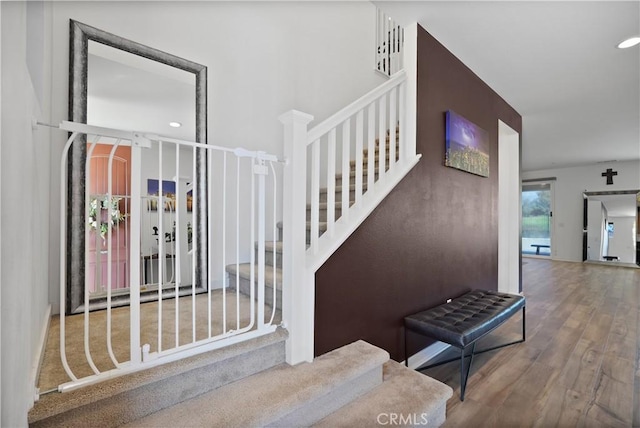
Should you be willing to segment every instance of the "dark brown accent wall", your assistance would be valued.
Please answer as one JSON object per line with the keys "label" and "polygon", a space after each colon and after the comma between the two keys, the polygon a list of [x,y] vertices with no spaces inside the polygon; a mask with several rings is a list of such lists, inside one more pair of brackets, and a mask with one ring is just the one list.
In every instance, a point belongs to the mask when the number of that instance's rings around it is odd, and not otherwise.
{"label": "dark brown accent wall", "polygon": [[[477,76],[427,32],[419,26],[418,42],[417,152],[423,155],[418,164],[325,264],[316,272],[315,354],[319,355],[359,339],[363,339],[388,351],[394,360],[404,360],[403,317],[444,302],[474,288],[497,289],[498,263],[498,118],[521,134],[521,116]],[[490,177],[484,178],[444,166],[445,140],[445,112],[450,109],[488,131],[490,138]],[[410,336],[409,355],[417,352],[432,342],[415,336]]]}

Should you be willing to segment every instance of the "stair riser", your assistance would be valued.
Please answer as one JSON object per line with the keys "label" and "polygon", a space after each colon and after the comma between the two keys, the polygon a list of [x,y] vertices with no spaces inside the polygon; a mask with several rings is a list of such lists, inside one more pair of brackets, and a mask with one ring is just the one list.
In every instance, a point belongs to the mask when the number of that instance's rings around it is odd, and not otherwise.
{"label": "stair riser", "polygon": [[267,425],[267,427],[292,427],[309,426],[315,423],[378,386],[382,383],[383,375],[382,366],[378,366],[354,379],[333,389],[330,394],[327,394],[315,400],[309,401],[299,408],[278,420]]}
{"label": "stair riser", "polygon": [[[336,189],[340,188],[342,185],[342,178],[343,177],[340,176],[336,177]],[[350,176],[349,181],[349,185],[355,184],[355,173],[351,175]],[[367,182],[368,178],[368,176],[365,169],[365,171],[363,171],[363,183]],[[374,181],[377,181],[379,177],[379,173],[377,171],[374,175]],[[388,167],[387,165],[387,169],[388,171]]]}
{"label": "stair riser", "polygon": [[[387,140],[387,144],[385,146],[385,152],[387,156],[387,158],[390,153],[390,147]],[[363,156],[367,157],[369,152],[368,148],[364,148],[363,151]],[[380,146],[376,145],[374,152],[377,157],[379,154],[379,147]],[[396,155],[399,151],[399,147],[400,146],[396,145],[395,151]]]}
{"label": "stair riser", "polygon": [[[251,281],[240,276],[239,287],[240,293],[250,296],[251,292]],[[265,284],[265,303],[273,308],[273,287],[268,284]],[[282,294],[281,290],[276,290],[276,300],[277,298],[276,307],[278,310],[282,310]],[[236,289],[236,275],[229,275],[229,287],[232,291]],[[257,292],[254,291],[254,295],[257,296]]]}
{"label": "stair riser", "polygon": [[[319,197],[319,201],[320,203],[327,202],[327,192],[325,191],[321,191]],[[336,197],[336,201],[341,201],[342,195],[342,193],[341,188],[336,188],[336,192],[335,193]],[[349,193],[349,200],[352,205],[355,200],[355,190],[351,190]],[[363,183],[363,194],[367,189],[367,185]]]}
{"label": "stair riser", "polygon": [[[268,266],[273,266],[273,252],[271,251],[266,251],[265,254],[265,265]],[[276,267],[278,268],[282,268],[282,253],[276,251],[275,255],[276,257]],[[257,264],[258,258],[258,251],[256,248],[255,253],[255,260]]]}
{"label": "stair riser", "polygon": [[[307,249],[311,242],[311,233],[310,228],[311,227],[307,226],[306,233],[306,241]],[[321,227],[319,231],[319,236],[322,236],[326,230],[327,229],[323,230],[322,227]],[[282,225],[278,225],[280,235],[282,233],[281,226]]]}
{"label": "stair riser", "polygon": [[[234,345],[239,351],[225,359],[200,366],[189,371],[178,373],[160,380],[83,405],[44,419],[30,422],[29,427],[83,427],[87,426],[116,427],[131,422],[228,384],[252,375],[285,362],[285,342],[283,340],[250,350],[245,343]],[[79,390],[68,394],[81,393],[88,394],[87,390]],[[153,368],[152,370],[161,370],[161,368]]]}
{"label": "stair riser", "polygon": [[[319,221],[322,222],[326,222],[327,220],[328,214],[328,210],[325,208],[321,208],[319,211]],[[336,208],[335,211],[335,220],[337,220],[342,214],[342,209],[340,208]],[[307,221],[311,221],[311,210],[309,207],[307,210],[307,218],[306,216]]]}

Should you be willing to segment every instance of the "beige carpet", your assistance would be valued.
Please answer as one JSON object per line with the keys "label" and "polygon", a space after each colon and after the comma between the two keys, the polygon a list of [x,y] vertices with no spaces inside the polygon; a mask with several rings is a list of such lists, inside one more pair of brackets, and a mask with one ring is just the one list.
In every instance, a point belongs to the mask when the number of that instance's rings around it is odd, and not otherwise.
{"label": "beige carpet", "polygon": [[[209,337],[208,316],[208,294],[200,294],[195,298],[195,329],[192,316],[193,311],[192,296],[180,297],[178,311],[178,337],[176,343],[176,299],[162,300],[162,316],[163,332],[160,346],[165,350],[191,343],[195,334],[195,341],[203,340]],[[51,322],[38,384],[41,393],[55,389],[61,384],[71,380],[62,366],[60,354],[60,316],[53,316]],[[84,314],[65,317],[65,345],[68,364],[75,376],[79,378],[94,374],[85,356],[84,343]],[[107,310],[102,310],[89,313],[89,351],[95,365],[101,372],[115,368],[108,352],[107,341]],[[119,363],[128,361],[130,352],[129,339],[129,324],[130,320],[129,307],[112,309],[111,338],[113,353]],[[226,290],[226,331],[241,329],[250,324],[250,300],[247,296]],[[150,353],[159,349],[158,327],[158,302],[141,304],[141,344],[150,344]],[[215,336],[223,333],[222,311],[223,305],[222,289],[211,292],[211,336]],[[273,310],[268,306],[265,310],[265,322],[269,321]],[[273,324],[279,324],[281,320],[281,312],[276,310]],[[239,322],[236,314],[240,313]]]}

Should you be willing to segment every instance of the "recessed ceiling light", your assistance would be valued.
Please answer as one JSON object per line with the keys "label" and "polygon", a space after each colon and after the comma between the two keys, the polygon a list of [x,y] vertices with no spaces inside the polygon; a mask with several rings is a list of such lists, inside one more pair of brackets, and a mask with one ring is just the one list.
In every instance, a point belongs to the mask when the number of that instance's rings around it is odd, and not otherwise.
{"label": "recessed ceiling light", "polygon": [[640,44],[640,36],[635,36],[627,39],[621,42],[616,46],[621,49],[633,47],[634,46]]}
{"label": "recessed ceiling light", "polygon": [[169,125],[170,126],[174,128],[178,128],[182,126],[183,125],[179,122],[177,122],[173,121],[175,122],[170,122]]}

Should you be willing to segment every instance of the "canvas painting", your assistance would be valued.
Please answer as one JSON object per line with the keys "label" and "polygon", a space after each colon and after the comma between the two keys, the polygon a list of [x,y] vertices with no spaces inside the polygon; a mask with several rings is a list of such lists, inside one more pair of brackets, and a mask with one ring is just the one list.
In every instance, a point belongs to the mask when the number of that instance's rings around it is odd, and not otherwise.
{"label": "canvas painting", "polygon": [[[162,192],[165,198],[164,209],[166,211],[175,211],[175,199],[176,189],[175,182],[163,180],[162,183]],[[153,198],[153,196],[158,197],[160,191],[159,180],[155,179],[147,179],[147,194],[152,197],[148,199],[148,210],[153,211],[157,211],[158,198]]]}
{"label": "canvas painting", "polygon": [[[173,181],[162,180],[162,191],[165,198],[164,209],[166,211],[175,211],[176,203],[176,183]],[[147,193],[149,197],[147,199],[147,209],[150,211],[157,211],[158,198],[160,190],[159,187],[159,180],[155,179],[147,179]],[[190,190],[187,194],[186,198],[187,212],[192,212],[193,204],[193,192]]]}
{"label": "canvas painting", "polygon": [[489,176],[490,163],[489,165],[489,137],[487,132],[473,123],[450,110],[446,114],[446,150],[445,165],[451,167],[485,177]]}

